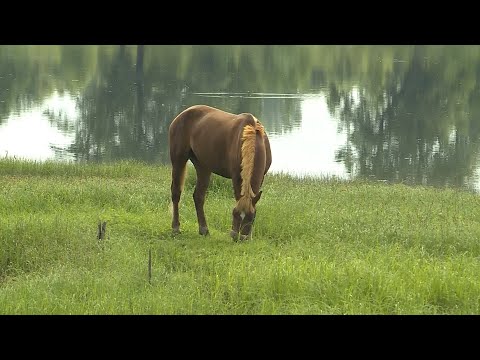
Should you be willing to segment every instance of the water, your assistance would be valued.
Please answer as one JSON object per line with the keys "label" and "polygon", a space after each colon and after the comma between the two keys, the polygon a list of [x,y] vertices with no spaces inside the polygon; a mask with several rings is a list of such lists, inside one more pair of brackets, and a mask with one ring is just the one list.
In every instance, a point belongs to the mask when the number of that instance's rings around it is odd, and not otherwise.
{"label": "water", "polygon": [[153,163],[168,163],[167,134],[169,124],[178,113],[192,104],[207,104],[234,113],[251,112],[264,123],[271,142],[273,160],[271,171],[288,173],[298,176],[333,176],[344,179],[365,178],[373,180],[480,190],[479,146],[480,128],[480,46],[186,46],[0,46],[0,156],[43,160],[108,162],[123,159],[138,159]]}

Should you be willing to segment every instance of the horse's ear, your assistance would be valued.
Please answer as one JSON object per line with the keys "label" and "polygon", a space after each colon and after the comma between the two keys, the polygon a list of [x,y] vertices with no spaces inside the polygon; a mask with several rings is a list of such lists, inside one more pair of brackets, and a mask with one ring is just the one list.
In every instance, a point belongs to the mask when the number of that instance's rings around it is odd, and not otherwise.
{"label": "horse's ear", "polygon": [[259,200],[262,194],[262,191],[259,191],[259,193],[255,195],[252,199],[252,203],[254,207],[256,204]]}

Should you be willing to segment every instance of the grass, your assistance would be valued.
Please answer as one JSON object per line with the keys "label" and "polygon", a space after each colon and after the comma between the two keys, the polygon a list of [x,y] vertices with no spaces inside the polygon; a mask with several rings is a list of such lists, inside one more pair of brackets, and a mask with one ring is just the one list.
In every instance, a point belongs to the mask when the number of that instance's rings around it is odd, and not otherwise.
{"label": "grass", "polygon": [[[232,208],[234,203],[230,181],[213,175],[207,198],[205,208],[211,236],[199,237],[192,196],[195,182],[194,170],[189,171],[180,209],[182,234],[172,238],[170,230],[170,168],[133,162],[120,162],[113,164],[83,164],[37,163],[28,161],[3,159],[0,163],[0,314],[480,314],[480,206],[478,196],[464,191],[355,181],[350,182],[310,178],[296,179],[282,174],[268,175],[265,181],[252,239],[237,244],[229,238]],[[107,221],[107,237],[103,242],[97,239],[98,221]],[[148,279],[148,251],[152,252],[152,279]]]}

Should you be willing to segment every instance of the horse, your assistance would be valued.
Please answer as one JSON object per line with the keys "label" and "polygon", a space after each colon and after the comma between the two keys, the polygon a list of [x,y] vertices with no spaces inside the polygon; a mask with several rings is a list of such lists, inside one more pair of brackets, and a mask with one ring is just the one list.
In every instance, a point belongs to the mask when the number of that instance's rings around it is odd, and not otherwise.
{"label": "horse", "polygon": [[250,113],[233,114],[207,105],[195,105],[186,109],[176,116],[169,126],[169,150],[172,167],[171,196],[173,207],[172,232],[175,236],[180,232],[179,209],[179,203],[184,184],[188,159],[192,162],[196,171],[197,179],[193,196],[197,217],[200,235],[207,236],[209,232],[204,211],[205,196],[212,173],[232,180],[233,187],[236,204],[232,212],[232,228],[229,235],[235,240],[245,240],[250,235],[252,226],[256,215],[256,205],[262,194],[261,187],[272,162],[270,144],[264,127],[257,118]]}

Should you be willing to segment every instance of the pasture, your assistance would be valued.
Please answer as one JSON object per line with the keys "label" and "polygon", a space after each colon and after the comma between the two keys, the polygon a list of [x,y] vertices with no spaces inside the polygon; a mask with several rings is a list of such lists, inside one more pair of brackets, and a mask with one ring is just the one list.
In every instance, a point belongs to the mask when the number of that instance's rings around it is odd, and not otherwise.
{"label": "pasture", "polygon": [[[172,237],[171,220],[170,167],[125,161],[112,164],[66,164],[4,159],[0,161],[0,314],[480,314],[480,202],[477,195],[463,191],[371,182],[305,178],[299,179],[279,174],[267,174],[251,237],[247,241],[235,242],[230,237],[232,209],[235,204],[231,181],[212,174],[205,202],[205,211],[210,235],[200,237],[192,195],[196,179],[194,169],[190,164],[180,204],[181,233]],[[105,239],[99,240],[97,234],[99,221],[107,221]],[[151,256],[151,273],[149,277],[149,252]]]}

